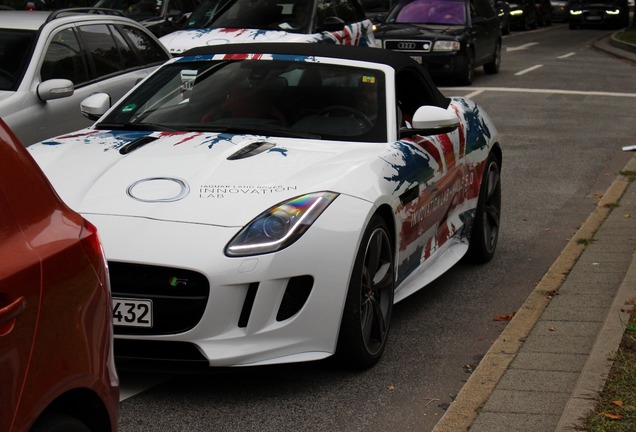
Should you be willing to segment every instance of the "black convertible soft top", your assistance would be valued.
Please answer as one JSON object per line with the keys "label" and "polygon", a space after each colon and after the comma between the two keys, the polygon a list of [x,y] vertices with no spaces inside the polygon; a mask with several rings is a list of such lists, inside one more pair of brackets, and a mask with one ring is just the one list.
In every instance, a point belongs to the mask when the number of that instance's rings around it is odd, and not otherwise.
{"label": "black convertible soft top", "polygon": [[404,77],[411,81],[416,75],[419,86],[426,87],[426,104],[447,108],[451,101],[442,94],[433,82],[425,68],[406,55],[395,51],[377,48],[329,44],[295,43],[238,43],[207,46],[190,49],[182,54],[184,56],[226,54],[270,54],[325,57],[330,58],[339,58],[378,63],[388,65],[396,71],[397,82],[395,86],[400,87],[400,77]]}

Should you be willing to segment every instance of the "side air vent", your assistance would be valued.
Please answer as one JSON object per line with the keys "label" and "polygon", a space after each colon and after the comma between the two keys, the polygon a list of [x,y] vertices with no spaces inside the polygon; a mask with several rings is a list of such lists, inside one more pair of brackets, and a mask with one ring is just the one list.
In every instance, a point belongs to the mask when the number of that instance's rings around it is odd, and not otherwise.
{"label": "side air vent", "polygon": [[280,322],[290,318],[300,311],[306,302],[312,290],[314,281],[313,277],[306,275],[291,278],[289,281],[276,317],[276,320]]}
{"label": "side air vent", "polygon": [[227,160],[237,160],[255,156],[264,152],[274,147],[276,145],[268,142],[262,141],[249,144],[239,150],[227,158]]}

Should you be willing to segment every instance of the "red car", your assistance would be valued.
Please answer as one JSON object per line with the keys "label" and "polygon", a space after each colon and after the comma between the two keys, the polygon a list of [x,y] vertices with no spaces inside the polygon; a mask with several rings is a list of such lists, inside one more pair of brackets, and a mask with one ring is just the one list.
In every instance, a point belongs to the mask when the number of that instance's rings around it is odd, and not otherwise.
{"label": "red car", "polygon": [[44,432],[117,431],[119,389],[112,348],[112,304],[107,266],[96,228],[63,203],[26,149],[0,119],[0,432]]}

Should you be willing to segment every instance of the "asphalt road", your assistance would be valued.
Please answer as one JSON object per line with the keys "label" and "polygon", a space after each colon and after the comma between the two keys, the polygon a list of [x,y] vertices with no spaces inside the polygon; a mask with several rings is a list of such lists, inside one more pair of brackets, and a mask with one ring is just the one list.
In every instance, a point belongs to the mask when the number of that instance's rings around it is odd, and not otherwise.
{"label": "asphalt road", "polygon": [[514,312],[521,305],[591,210],[631,155],[621,151],[622,146],[636,143],[636,93],[635,66],[593,49],[592,42],[608,32],[601,30],[571,30],[561,24],[505,36],[501,73],[491,76],[478,72],[472,87],[441,88],[446,95],[469,95],[491,115],[504,140],[502,230],[496,258],[485,266],[459,265],[431,285],[395,307],[390,338],[383,360],[375,367],[362,373],[343,372],[329,361],[197,375],[168,375],[121,373],[122,394],[120,431],[353,431],[430,431],[507,322],[494,319]]}

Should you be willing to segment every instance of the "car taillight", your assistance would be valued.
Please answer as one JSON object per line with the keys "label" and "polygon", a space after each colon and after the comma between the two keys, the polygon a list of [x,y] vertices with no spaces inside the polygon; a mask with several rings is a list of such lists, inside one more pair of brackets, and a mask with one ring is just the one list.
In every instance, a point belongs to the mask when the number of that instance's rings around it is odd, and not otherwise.
{"label": "car taillight", "polygon": [[80,235],[80,241],[93,267],[101,279],[106,283],[108,282],[107,264],[100,238],[99,237],[97,229],[93,224],[86,220],[84,220],[83,226]]}

